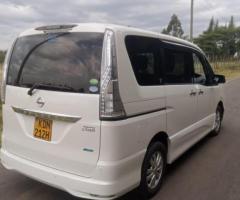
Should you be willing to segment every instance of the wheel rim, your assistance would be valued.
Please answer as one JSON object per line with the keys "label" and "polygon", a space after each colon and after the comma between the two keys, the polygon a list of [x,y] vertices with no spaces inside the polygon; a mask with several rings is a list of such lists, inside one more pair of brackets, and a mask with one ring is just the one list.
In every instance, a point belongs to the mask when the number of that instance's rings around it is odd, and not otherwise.
{"label": "wheel rim", "polygon": [[221,124],[221,115],[219,111],[220,110],[217,110],[215,120],[214,130],[217,132],[219,131]]}
{"label": "wheel rim", "polygon": [[161,179],[163,170],[163,158],[161,152],[155,152],[152,156],[150,160],[148,169],[147,170],[147,182],[148,188],[152,189],[152,190],[156,188],[158,185]]}

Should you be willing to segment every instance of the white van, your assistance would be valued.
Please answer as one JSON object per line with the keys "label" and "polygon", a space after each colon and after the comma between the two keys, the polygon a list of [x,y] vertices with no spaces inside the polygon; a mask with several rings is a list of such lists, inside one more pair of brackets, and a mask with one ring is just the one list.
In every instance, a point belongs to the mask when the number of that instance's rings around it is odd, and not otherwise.
{"label": "white van", "polygon": [[23,32],[16,40],[7,55],[4,66],[2,89],[3,115],[3,128],[1,158],[2,164],[8,169],[15,170],[32,178],[68,192],[74,196],[92,199],[114,199],[137,187],[146,198],[153,196],[159,190],[166,167],[193,145],[209,133],[215,135],[219,133],[224,111],[223,84],[225,80],[224,76],[214,74],[203,52],[196,46],[188,42],[168,36],[133,28],[114,25],[96,24],[77,24],[68,25],[45,26]]}

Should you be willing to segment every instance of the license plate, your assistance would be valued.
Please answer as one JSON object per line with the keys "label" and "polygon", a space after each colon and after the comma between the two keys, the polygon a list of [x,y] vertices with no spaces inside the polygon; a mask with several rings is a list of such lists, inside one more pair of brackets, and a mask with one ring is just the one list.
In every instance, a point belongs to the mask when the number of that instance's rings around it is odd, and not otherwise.
{"label": "license plate", "polygon": [[53,122],[52,120],[40,118],[36,117],[35,119],[34,130],[33,136],[36,138],[41,139],[47,141],[51,141],[52,137],[52,126]]}

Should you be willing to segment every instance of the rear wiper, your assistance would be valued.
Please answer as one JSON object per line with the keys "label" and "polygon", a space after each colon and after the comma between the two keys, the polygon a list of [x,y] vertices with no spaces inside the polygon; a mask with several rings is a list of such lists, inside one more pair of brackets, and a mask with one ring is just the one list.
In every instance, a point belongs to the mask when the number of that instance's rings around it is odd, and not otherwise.
{"label": "rear wiper", "polygon": [[27,91],[28,95],[32,96],[33,95],[33,91],[38,88],[41,88],[55,90],[59,90],[70,91],[75,92],[77,91],[73,88],[69,86],[65,86],[55,85],[47,84],[37,83],[33,85],[32,86],[28,91],[28,93]]}
{"label": "rear wiper", "polygon": [[21,78],[23,69],[26,63],[35,50],[37,49],[44,44],[53,39],[54,39],[58,38],[67,34],[69,34],[68,32],[66,33],[62,33],[58,35],[52,36],[54,37],[49,37],[48,39],[44,40],[41,42],[37,44],[31,49],[29,51],[25,57],[24,58],[19,68],[19,70],[16,80],[16,84],[19,84],[20,78]]}

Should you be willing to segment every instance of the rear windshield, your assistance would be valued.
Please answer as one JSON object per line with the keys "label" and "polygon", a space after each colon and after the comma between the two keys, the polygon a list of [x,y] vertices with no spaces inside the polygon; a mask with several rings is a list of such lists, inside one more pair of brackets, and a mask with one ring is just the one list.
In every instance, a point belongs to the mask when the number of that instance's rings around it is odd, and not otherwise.
{"label": "rear windshield", "polygon": [[67,88],[69,92],[88,93],[99,93],[100,70],[101,66],[101,59],[104,33],[59,33],[57,34],[47,34],[27,36],[19,38],[16,43],[12,54],[8,73],[7,84],[15,86],[25,87],[29,88],[37,84],[47,85],[53,88],[57,88],[65,92],[64,88]]}

